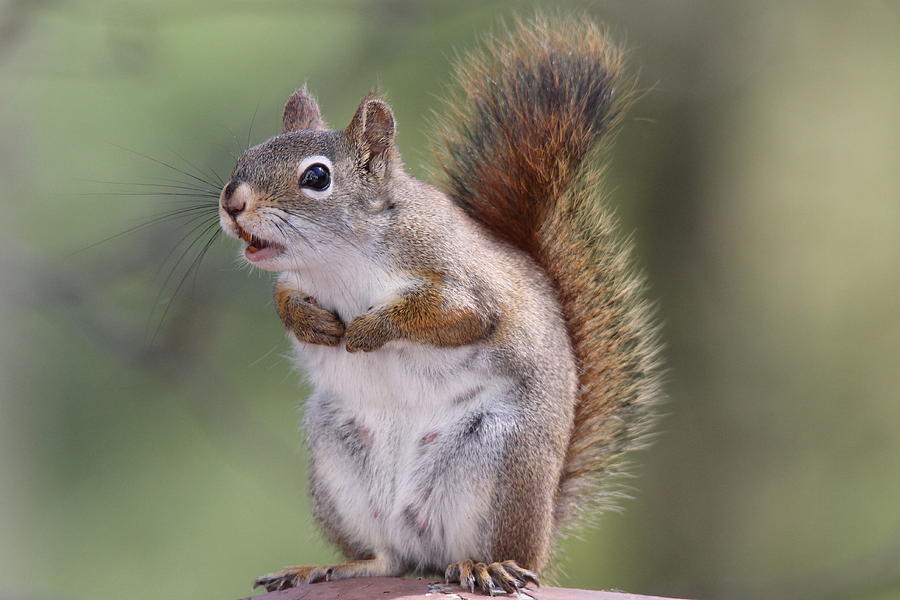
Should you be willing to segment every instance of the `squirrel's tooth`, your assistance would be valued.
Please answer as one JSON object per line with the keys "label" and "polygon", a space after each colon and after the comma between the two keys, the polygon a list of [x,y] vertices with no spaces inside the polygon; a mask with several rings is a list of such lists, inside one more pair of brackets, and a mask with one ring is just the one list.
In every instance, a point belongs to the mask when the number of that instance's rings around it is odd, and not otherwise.
{"label": "squirrel's tooth", "polygon": [[247,247],[248,252],[253,253],[257,252],[260,249],[253,245],[251,245]]}

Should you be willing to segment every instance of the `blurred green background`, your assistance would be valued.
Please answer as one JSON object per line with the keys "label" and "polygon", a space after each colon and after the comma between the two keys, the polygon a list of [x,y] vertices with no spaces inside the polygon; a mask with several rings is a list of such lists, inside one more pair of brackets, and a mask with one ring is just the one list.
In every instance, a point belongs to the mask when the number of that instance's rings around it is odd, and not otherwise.
{"label": "blurred green background", "polygon": [[[329,560],[335,555],[314,529],[305,488],[305,456],[296,428],[305,389],[284,356],[288,349],[270,299],[270,275],[239,268],[233,244],[219,240],[169,304],[199,244],[176,266],[191,226],[172,220],[75,252],[172,209],[179,197],[131,195],[145,188],[91,181],[149,183],[186,178],[134,151],[195,173],[213,171],[225,178],[239,149],[279,132],[281,104],[295,87],[308,80],[332,125],[344,126],[361,96],[376,83],[387,92],[399,119],[401,151],[413,174],[425,176],[432,160],[426,148],[429,112],[438,107],[453,54],[516,13],[532,13],[533,3],[399,0],[380,2],[97,1],[9,0],[0,3],[0,233],[5,241],[0,256],[0,599],[236,598],[247,594],[252,577],[285,565]],[[884,599],[900,597],[900,317],[900,7],[897,2],[620,2],[553,2],[560,12],[582,10],[607,24],[631,49],[631,65],[646,92],[634,106],[613,151],[610,187],[627,231],[634,233],[664,324],[670,396],[654,447],[635,456],[634,500],[565,547],[558,584],[697,598]]]}

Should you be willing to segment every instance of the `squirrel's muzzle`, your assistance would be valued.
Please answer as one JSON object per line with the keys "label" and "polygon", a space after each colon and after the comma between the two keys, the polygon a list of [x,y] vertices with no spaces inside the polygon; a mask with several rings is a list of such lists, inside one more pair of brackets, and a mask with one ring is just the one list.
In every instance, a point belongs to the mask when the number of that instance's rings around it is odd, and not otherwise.
{"label": "squirrel's muzzle", "polygon": [[243,182],[235,180],[231,180],[224,187],[220,195],[220,206],[233,220],[244,211],[250,203],[252,196],[252,192],[249,185]]}

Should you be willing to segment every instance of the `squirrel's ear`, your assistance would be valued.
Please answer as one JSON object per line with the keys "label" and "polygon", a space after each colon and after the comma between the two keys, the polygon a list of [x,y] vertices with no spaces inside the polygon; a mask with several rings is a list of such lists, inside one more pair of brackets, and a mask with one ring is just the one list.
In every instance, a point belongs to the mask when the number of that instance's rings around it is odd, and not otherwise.
{"label": "squirrel's ear", "polygon": [[396,126],[392,110],[384,100],[373,93],[364,98],[347,128],[345,134],[350,144],[361,150],[364,160],[371,169],[374,160],[384,164],[394,146]]}
{"label": "squirrel's ear", "polygon": [[290,96],[284,108],[283,117],[284,132],[312,129],[326,129],[326,125],[322,119],[318,105],[315,99],[304,85]]}

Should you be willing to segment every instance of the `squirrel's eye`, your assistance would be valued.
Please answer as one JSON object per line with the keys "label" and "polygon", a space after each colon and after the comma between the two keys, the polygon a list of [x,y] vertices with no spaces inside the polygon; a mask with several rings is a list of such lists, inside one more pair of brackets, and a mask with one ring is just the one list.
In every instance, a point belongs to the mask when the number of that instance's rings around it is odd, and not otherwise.
{"label": "squirrel's eye", "polygon": [[328,169],[325,165],[316,163],[310,166],[304,171],[299,180],[300,187],[305,187],[320,191],[326,189],[330,184],[330,174]]}

